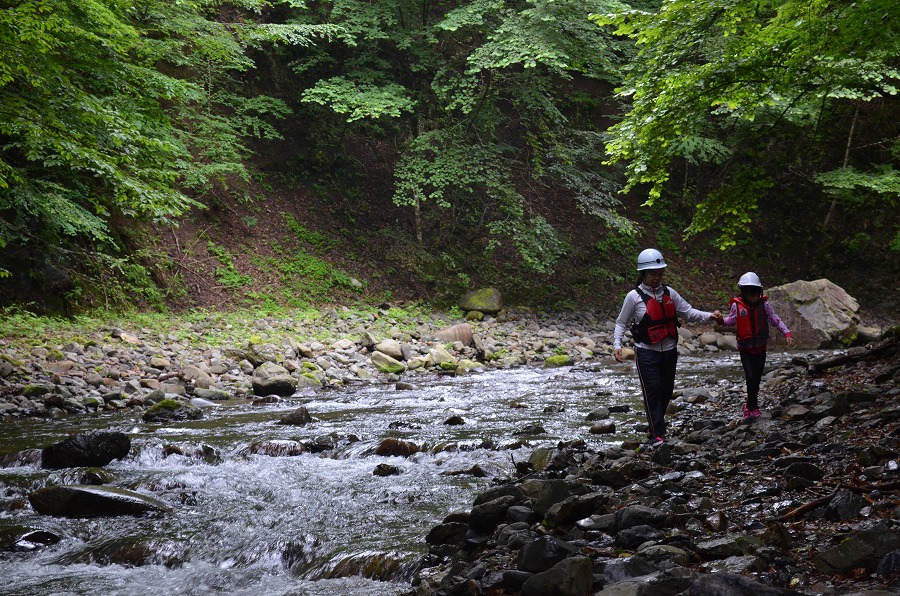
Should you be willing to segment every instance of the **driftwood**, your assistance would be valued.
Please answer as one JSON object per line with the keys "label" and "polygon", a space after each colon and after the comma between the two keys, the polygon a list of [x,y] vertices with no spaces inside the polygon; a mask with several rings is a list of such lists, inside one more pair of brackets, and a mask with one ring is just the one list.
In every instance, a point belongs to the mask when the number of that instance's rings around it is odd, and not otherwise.
{"label": "driftwood", "polygon": [[791,510],[777,517],[776,520],[780,522],[788,522],[801,515],[815,509],[825,506],[838,495],[841,490],[846,490],[862,494],[867,494],[877,490],[883,493],[892,493],[900,491],[900,482],[891,482],[889,483],[872,483],[862,486],[855,486],[839,483],[830,494],[806,503]]}
{"label": "driftwood", "polygon": [[813,361],[808,364],[808,372],[815,374],[829,369],[833,367],[869,360],[889,357],[897,350],[900,343],[900,326],[894,326],[882,335],[882,338],[863,347],[852,348],[845,353],[827,357]]}

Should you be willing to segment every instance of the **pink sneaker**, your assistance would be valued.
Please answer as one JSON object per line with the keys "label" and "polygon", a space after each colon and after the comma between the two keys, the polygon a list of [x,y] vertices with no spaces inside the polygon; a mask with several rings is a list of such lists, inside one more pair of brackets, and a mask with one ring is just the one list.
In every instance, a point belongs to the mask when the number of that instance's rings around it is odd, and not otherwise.
{"label": "pink sneaker", "polygon": [[757,418],[761,416],[761,411],[758,409],[749,410],[745,404],[743,407],[743,419],[745,422],[753,418]]}

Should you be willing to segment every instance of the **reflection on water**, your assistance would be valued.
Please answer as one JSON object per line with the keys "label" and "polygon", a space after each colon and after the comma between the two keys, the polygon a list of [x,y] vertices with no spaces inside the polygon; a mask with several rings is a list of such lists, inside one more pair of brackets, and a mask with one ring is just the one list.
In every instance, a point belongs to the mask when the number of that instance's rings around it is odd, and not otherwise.
{"label": "reflection on water", "polygon": [[[62,541],[35,552],[0,552],[0,594],[206,594],[212,592],[253,595],[396,594],[405,589],[415,561],[426,551],[423,536],[449,512],[470,507],[474,494],[490,485],[490,477],[509,473],[515,460],[527,459],[533,448],[581,438],[592,446],[643,436],[644,418],[633,364],[605,362],[593,366],[559,369],[523,368],[462,377],[411,376],[416,389],[399,391],[392,385],[367,385],[316,394],[262,407],[233,402],[208,409],[204,420],[161,426],[141,423],[140,412],[57,421],[18,421],[0,426],[0,453],[47,446],[72,433],[97,429],[125,431],[133,439],[130,458],[108,465],[114,484],[154,496],[173,506],[173,512],[136,518],[64,519],[39,516],[27,505],[27,493],[46,484],[74,484],[74,471],[46,471],[27,465],[0,470],[0,543],[5,545],[8,528],[25,527],[55,533]],[[743,383],[738,358],[732,354],[680,358],[678,386],[721,388]],[[290,457],[252,455],[251,444],[273,440],[306,441],[329,435],[337,448]],[[629,404],[632,411],[614,415],[617,435],[591,436],[586,415],[598,406]],[[421,451],[408,458],[375,456],[375,448],[385,437],[414,442]],[[315,422],[305,427],[277,425],[279,418],[301,404],[307,407]],[[488,472],[488,478],[442,474],[470,469],[475,463]],[[372,475],[381,462],[398,466],[401,474],[385,477]],[[518,432],[538,423],[545,433],[526,436]],[[206,457],[171,455],[173,445],[185,453],[204,453]],[[463,425],[444,424],[454,414],[463,418]]]}

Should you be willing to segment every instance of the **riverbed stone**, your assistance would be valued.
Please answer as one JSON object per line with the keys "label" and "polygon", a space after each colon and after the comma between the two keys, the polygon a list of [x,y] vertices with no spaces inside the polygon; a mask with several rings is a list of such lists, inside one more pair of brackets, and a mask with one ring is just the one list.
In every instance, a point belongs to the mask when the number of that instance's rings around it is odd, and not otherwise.
{"label": "riverbed stone", "polygon": [[878,521],[867,528],[855,533],[835,547],[821,551],[814,558],[815,567],[825,573],[839,574],[848,572],[853,569],[864,568],[869,571],[873,570],[881,559],[889,553],[900,548],[900,533],[892,529],[883,521]]}
{"label": "riverbed stone", "polygon": [[293,394],[296,388],[296,382],[287,370],[283,366],[267,361],[261,364],[253,371],[252,378],[252,385],[254,393],[261,396],[271,394],[281,396],[289,396]]}
{"label": "riverbed stone", "polygon": [[122,459],[128,455],[131,446],[131,442],[128,436],[120,432],[91,432],[75,434],[58,443],[48,446],[42,450],[41,467],[49,469],[56,469],[76,467],[105,466],[115,459]]}
{"label": "riverbed stone", "polygon": [[590,593],[593,581],[593,565],[590,558],[582,556],[573,556],[562,560],[546,571],[540,572],[527,579],[522,586],[520,596],[583,596]]}
{"label": "riverbed stone", "polygon": [[152,511],[170,511],[170,506],[152,497],[118,487],[85,485],[70,485],[68,486],[53,486],[40,489],[29,494],[28,499],[34,509],[40,514],[61,517],[108,517],[124,515],[137,515]]}

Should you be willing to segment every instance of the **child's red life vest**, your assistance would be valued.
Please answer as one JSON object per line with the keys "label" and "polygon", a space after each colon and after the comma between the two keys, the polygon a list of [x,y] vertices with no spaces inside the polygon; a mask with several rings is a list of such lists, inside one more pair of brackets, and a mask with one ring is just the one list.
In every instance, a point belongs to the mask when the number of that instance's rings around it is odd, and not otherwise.
{"label": "child's red life vest", "polygon": [[677,337],[677,331],[678,323],[676,309],[667,287],[663,285],[663,296],[661,301],[642,291],[638,285],[635,289],[645,304],[646,312],[640,321],[632,326],[632,335],[635,341],[643,343],[656,344],[668,337]]}
{"label": "child's red life vest", "polygon": [[765,311],[765,303],[768,297],[763,295],[759,303],[754,307],[747,305],[740,296],[732,298],[730,303],[737,305],[736,329],[738,348],[743,349],[759,348],[766,345],[769,335],[769,329],[768,318]]}

